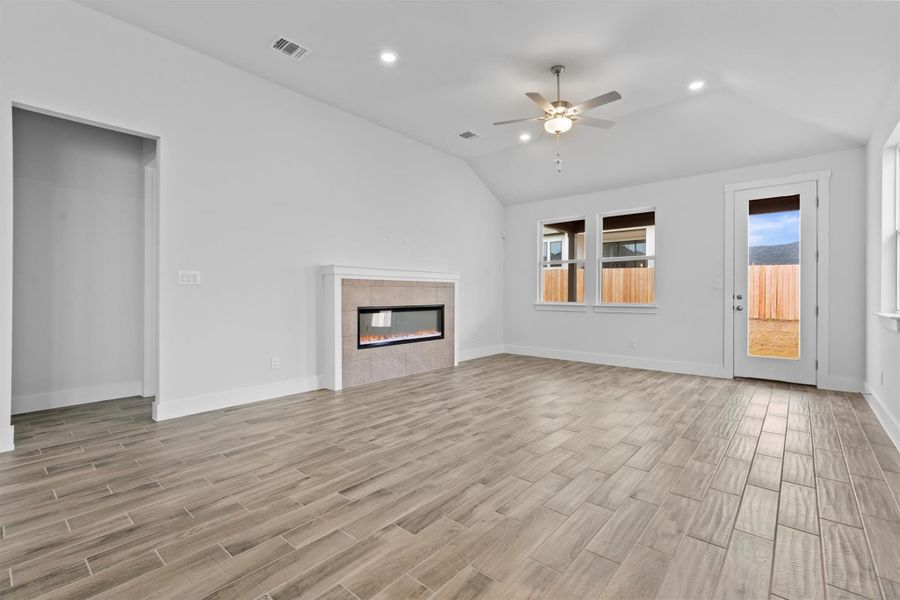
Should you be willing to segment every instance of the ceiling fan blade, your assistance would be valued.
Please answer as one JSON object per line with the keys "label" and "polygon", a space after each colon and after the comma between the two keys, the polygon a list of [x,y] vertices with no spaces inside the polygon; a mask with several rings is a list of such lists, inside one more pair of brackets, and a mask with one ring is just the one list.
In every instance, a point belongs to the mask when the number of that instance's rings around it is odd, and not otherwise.
{"label": "ceiling fan blade", "polygon": [[529,92],[525,94],[525,95],[538,105],[543,111],[552,113],[555,109],[551,103],[539,93],[535,92]]}
{"label": "ceiling fan blade", "polygon": [[615,91],[612,91],[605,94],[586,101],[572,107],[568,112],[571,113],[582,113],[592,109],[621,99],[622,95]]}
{"label": "ceiling fan blade", "polygon": [[573,116],[573,120],[577,123],[582,123],[589,126],[607,129],[612,128],[616,122],[607,120],[595,118],[587,116],[577,115],[579,116]]}
{"label": "ceiling fan blade", "polygon": [[516,119],[498,122],[494,122],[493,125],[497,126],[522,122],[534,121],[538,121],[543,119],[543,117],[535,117],[531,118],[526,118]]}

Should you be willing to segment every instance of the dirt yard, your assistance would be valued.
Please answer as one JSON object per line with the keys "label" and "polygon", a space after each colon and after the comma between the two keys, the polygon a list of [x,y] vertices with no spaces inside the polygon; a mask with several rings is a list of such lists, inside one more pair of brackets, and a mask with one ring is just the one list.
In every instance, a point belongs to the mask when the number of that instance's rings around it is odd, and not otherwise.
{"label": "dirt yard", "polygon": [[799,320],[775,320],[749,319],[749,354],[755,356],[764,356],[795,359],[799,358]]}

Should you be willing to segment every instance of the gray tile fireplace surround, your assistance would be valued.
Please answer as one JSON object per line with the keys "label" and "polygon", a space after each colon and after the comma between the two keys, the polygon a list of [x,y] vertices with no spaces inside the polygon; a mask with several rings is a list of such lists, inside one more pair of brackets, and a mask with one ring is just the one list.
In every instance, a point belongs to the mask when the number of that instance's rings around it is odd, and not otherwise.
{"label": "gray tile fireplace surround", "polygon": [[[436,369],[452,367],[454,363],[454,283],[380,280],[343,279],[341,292],[342,360],[343,388],[384,380]],[[357,308],[362,307],[379,306],[435,305],[444,304],[444,339],[361,349],[357,348]]]}

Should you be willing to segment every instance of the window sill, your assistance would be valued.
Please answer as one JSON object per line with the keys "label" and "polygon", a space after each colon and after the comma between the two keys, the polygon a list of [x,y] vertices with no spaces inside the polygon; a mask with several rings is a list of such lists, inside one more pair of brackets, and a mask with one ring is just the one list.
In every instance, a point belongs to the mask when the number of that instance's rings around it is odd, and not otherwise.
{"label": "window sill", "polygon": [[874,313],[879,317],[879,321],[883,327],[894,332],[900,332],[900,313]]}
{"label": "window sill", "polygon": [[632,304],[598,304],[593,306],[593,311],[597,313],[612,313],[635,314],[658,314],[658,305]]}
{"label": "window sill", "polygon": [[587,305],[582,303],[559,303],[537,302],[533,305],[536,310],[538,310],[572,312],[583,312],[587,311]]}

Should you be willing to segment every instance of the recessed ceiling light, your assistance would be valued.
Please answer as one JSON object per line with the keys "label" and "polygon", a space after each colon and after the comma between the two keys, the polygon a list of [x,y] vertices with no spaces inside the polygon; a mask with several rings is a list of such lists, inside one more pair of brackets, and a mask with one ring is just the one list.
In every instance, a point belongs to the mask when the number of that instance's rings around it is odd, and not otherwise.
{"label": "recessed ceiling light", "polygon": [[394,63],[397,59],[397,54],[392,51],[387,50],[381,52],[380,57],[381,61],[385,63]]}
{"label": "recessed ceiling light", "polygon": [[531,139],[531,135],[528,133],[523,133],[519,135],[519,140],[523,142],[529,141]]}
{"label": "recessed ceiling light", "polygon": [[692,82],[688,85],[689,89],[693,91],[697,91],[701,89],[705,86],[705,82],[701,80],[697,80]]}

